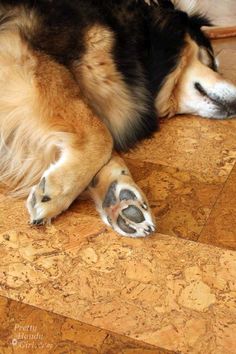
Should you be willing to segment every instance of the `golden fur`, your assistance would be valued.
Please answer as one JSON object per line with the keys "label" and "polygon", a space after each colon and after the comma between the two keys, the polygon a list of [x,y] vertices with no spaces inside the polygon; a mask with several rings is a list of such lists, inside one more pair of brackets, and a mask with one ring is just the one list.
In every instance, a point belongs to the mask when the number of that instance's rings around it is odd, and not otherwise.
{"label": "golden fur", "polygon": [[135,97],[124,81],[120,73],[116,67],[112,53],[114,42],[113,33],[108,29],[100,25],[94,25],[87,31],[86,38],[86,51],[82,58],[79,62],[73,64],[72,70],[82,91],[83,96],[94,110],[106,123],[116,140],[122,142],[122,137],[125,131],[134,129],[136,124],[140,124],[137,118],[138,113],[145,112],[146,109],[145,104],[140,106],[139,101],[145,100],[145,89],[135,88]]}

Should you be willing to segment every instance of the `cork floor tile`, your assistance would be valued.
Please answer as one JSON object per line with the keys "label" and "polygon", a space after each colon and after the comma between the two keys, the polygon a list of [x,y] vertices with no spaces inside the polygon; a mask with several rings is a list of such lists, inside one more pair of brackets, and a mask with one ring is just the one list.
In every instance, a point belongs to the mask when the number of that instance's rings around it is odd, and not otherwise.
{"label": "cork floor tile", "polygon": [[171,167],[145,162],[140,162],[139,160],[127,159],[126,162],[136,182],[140,186],[147,196],[156,219],[158,232],[168,235],[173,235],[192,240],[197,240],[209,216],[211,210],[222,188],[222,184],[207,181],[202,178],[200,179],[188,172]]}
{"label": "cork floor tile", "polygon": [[140,342],[91,326],[82,323],[74,320],[45,311],[0,296],[0,314],[1,318],[0,329],[0,354],[6,354],[10,353],[15,354],[84,354],[162,354],[174,353],[163,349],[159,349],[150,345]]}
{"label": "cork floor tile", "polygon": [[179,116],[166,121],[161,124],[161,130],[155,134],[153,138],[144,141],[129,153],[125,154],[125,157],[133,158],[138,160],[158,163],[174,167],[185,170],[189,170],[199,178],[213,182],[219,182],[224,183],[231,171],[236,160],[236,120],[226,121],[219,121],[206,119],[190,116]]}
{"label": "cork floor tile", "polygon": [[236,249],[236,166],[235,166],[216,204],[213,209],[209,218],[207,224],[204,228],[199,238],[199,241],[208,243],[222,247]]}
{"label": "cork floor tile", "polygon": [[58,223],[44,230],[30,230],[12,225],[0,234],[0,252],[1,262],[0,267],[1,295],[49,311],[135,339],[166,349],[183,353],[235,353],[236,337],[236,252],[224,250],[202,244],[164,235],[156,234],[147,239],[132,239],[120,237],[111,232],[105,231],[98,235],[93,233],[93,218],[89,219],[90,233],[84,226],[83,218],[79,219],[71,215],[70,228],[63,229]]}

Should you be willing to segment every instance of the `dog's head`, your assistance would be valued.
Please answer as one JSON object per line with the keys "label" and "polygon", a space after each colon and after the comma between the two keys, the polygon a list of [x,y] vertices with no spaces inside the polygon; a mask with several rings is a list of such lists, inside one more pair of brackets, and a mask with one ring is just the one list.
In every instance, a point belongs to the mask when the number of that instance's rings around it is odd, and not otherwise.
{"label": "dog's head", "polygon": [[172,116],[176,114],[183,114],[188,113],[205,117],[218,119],[231,117],[236,115],[236,87],[231,83],[223,78],[217,71],[217,65],[213,49],[209,40],[202,30],[202,26],[209,25],[209,21],[204,17],[200,15],[193,15],[191,16],[184,12],[175,9],[170,1],[161,1],[163,5],[152,5],[150,9],[151,25],[151,52],[150,77],[157,110],[160,117]]}

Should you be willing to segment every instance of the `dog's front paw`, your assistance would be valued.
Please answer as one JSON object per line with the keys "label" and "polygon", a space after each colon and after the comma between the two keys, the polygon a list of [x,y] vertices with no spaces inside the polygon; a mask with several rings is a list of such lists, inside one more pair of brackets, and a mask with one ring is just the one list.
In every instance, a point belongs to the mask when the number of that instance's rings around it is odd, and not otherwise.
{"label": "dog's front paw", "polygon": [[32,187],[28,198],[26,203],[28,211],[30,215],[30,223],[33,225],[39,225],[50,224],[52,218],[54,218],[67,209],[73,200],[70,193],[63,193],[63,189],[59,183],[51,182],[49,177],[43,177],[38,185]]}
{"label": "dog's front paw", "polygon": [[100,212],[104,221],[114,229],[115,231],[124,236],[135,237],[146,237],[155,231],[155,223],[146,199],[140,189],[132,181],[132,184],[125,183],[120,180],[112,182],[108,189],[104,200],[100,209]]}

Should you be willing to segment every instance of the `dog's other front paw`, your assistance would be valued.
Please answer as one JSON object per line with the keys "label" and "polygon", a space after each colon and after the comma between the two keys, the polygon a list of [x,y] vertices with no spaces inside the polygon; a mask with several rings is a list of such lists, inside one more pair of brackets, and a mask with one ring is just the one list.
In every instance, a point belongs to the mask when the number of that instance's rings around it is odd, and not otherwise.
{"label": "dog's other front paw", "polygon": [[[148,236],[155,231],[155,223],[152,215],[151,210],[145,197],[137,185],[134,184],[133,180],[128,176],[125,176],[114,181],[109,186],[102,203],[98,209],[104,222],[112,227],[115,231],[124,236],[133,237],[144,237]],[[131,182],[129,183],[129,177]]]}
{"label": "dog's other front paw", "polygon": [[124,236],[135,237],[146,237],[155,231],[155,224],[149,207],[147,202],[142,195],[141,192],[137,186],[131,185],[125,183],[114,181],[109,187],[102,205],[103,220],[112,226],[114,230]]}

